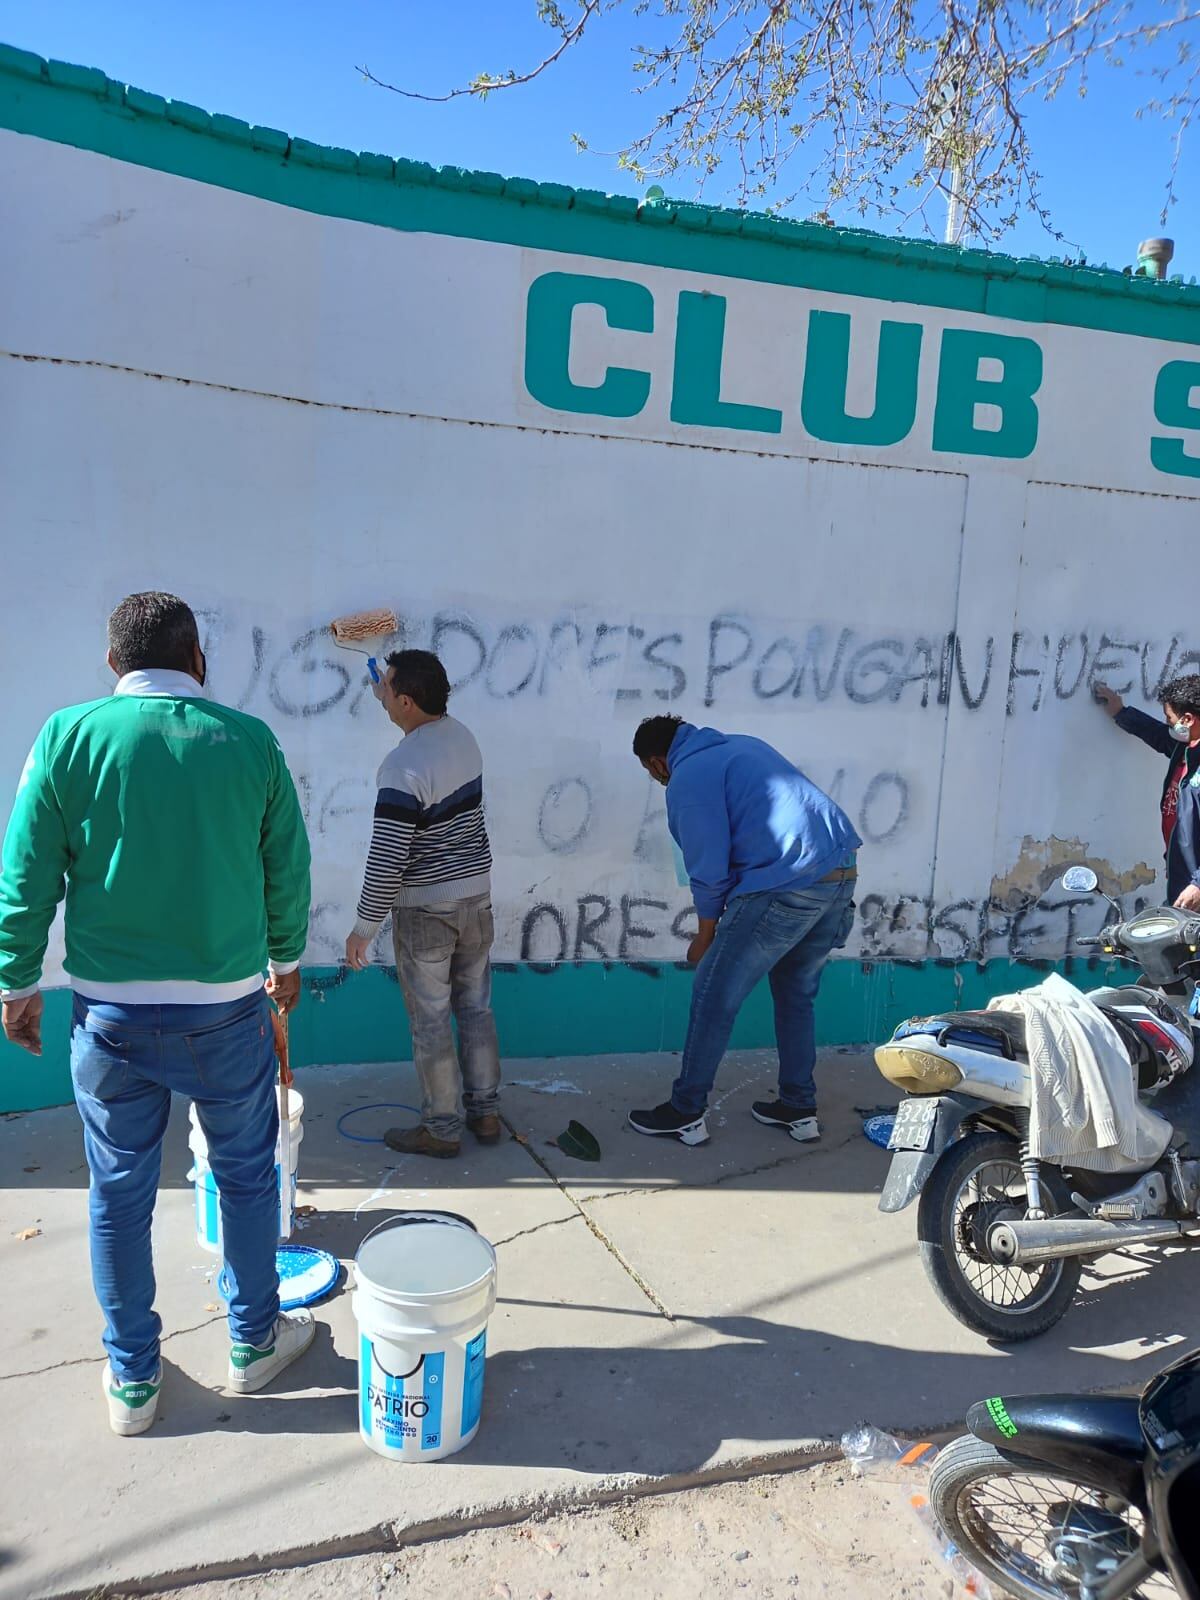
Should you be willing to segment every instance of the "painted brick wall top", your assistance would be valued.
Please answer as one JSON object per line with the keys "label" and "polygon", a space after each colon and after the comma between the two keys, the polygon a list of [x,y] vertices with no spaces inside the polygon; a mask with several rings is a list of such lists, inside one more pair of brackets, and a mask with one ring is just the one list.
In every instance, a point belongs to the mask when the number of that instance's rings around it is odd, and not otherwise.
{"label": "painted brick wall top", "polygon": [[0,45],[0,125],[310,211],[411,231],[426,231],[867,296],[1026,321],[1090,328],[1200,344],[1200,287],[1177,278],[1161,284],[1104,269],[999,254],[684,202],[640,203],[635,198],[325,146],[121,84],[99,71]]}

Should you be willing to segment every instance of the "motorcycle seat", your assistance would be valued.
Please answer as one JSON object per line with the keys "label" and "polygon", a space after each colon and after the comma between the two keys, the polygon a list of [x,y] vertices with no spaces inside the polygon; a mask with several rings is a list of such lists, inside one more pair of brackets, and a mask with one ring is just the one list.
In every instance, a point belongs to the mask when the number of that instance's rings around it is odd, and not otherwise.
{"label": "motorcycle seat", "polygon": [[970,1047],[987,1049],[1013,1060],[1026,1054],[1026,1034],[1024,1018],[1019,1015],[1000,1011],[963,1011],[912,1019],[904,1025],[905,1033],[925,1032],[935,1034],[941,1044],[957,1043]]}
{"label": "motorcycle seat", "polygon": [[[943,1047],[954,1044],[1002,1055],[1009,1060],[1027,1059],[1027,1036],[1024,1018],[1016,1013],[993,1010],[954,1012],[910,1019],[897,1030],[895,1037],[900,1038],[916,1033],[933,1033]],[[1121,1037],[1139,1071],[1139,1086],[1142,1092],[1155,1085],[1156,1075],[1153,1053],[1127,1020],[1109,1006],[1101,1006],[1102,1010]]]}

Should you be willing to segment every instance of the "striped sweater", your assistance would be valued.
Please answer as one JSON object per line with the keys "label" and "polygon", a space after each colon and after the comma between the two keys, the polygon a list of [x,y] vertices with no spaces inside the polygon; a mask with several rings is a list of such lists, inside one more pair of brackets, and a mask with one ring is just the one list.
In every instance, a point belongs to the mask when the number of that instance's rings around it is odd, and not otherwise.
{"label": "striped sweater", "polygon": [[379,770],[372,838],[354,932],[361,937],[372,938],[397,904],[410,906],[447,903],[490,892],[491,854],[483,815],[482,760],[478,744],[468,729],[448,715],[414,730],[387,756]]}

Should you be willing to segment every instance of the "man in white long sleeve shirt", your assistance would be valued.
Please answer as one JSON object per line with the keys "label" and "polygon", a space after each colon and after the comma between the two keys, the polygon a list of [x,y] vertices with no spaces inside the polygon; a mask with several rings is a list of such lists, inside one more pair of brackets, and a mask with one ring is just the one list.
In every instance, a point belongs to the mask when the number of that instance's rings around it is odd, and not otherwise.
{"label": "man in white long sleeve shirt", "polygon": [[[390,719],[406,736],[380,767],[372,839],[354,928],[346,941],[346,962],[357,971],[367,966],[369,946],[391,913],[398,976],[410,1023],[415,1064],[423,1094],[422,1122],[416,1128],[388,1130],[386,1144],[403,1153],[450,1158],[459,1155],[464,1106],[467,1127],[482,1144],[497,1144],[503,1131],[497,1111],[500,1074],[498,1040],[491,1005],[490,953],[494,934],[490,889],[491,854],[483,814],[482,757],[472,733],[447,713],[449,682],[441,661],[429,651],[407,650],[390,654],[378,695]],[[457,1054],[451,1020],[459,1030]]]}

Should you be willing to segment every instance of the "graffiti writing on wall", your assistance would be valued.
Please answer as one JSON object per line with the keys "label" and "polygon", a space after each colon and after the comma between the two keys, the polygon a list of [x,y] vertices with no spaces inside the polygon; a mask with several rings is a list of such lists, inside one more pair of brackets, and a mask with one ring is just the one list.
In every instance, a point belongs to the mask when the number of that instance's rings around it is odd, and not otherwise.
{"label": "graffiti writing on wall", "polygon": [[[855,928],[846,952],[865,962],[896,961],[907,964],[982,964],[995,958],[1035,963],[1078,960],[1077,937],[1094,935],[1113,915],[1097,900],[1050,893],[1044,896],[983,897],[940,904],[928,896],[864,894],[857,906]],[[521,922],[519,957],[536,971],[549,973],[561,966],[594,960],[640,967],[681,959],[697,928],[694,906],[660,898],[628,894],[615,898],[599,893],[584,895],[569,903],[545,901],[528,908]],[[1142,897],[1130,897],[1124,909],[1129,916],[1151,902]]]}
{"label": "graffiti writing on wall", "polygon": [[[818,623],[795,635],[743,618],[725,615],[656,629],[631,620],[586,620],[572,613],[545,623],[522,621],[491,625],[463,614],[442,612],[425,619],[405,619],[398,643],[432,648],[444,659],[455,690],[500,702],[550,698],[563,689],[618,702],[641,702],[647,711],[671,707],[685,696],[709,709],[728,702],[783,708],[800,701],[931,708],[959,704],[973,712],[999,693],[1009,715],[1039,711],[1051,701],[1066,701],[1102,682],[1153,702],[1169,678],[1200,666],[1200,650],[1181,637],[1131,637],[1115,629],[1074,628],[1051,634],[1020,629],[1006,636],[965,637],[953,629],[935,634],[868,635],[851,625]],[[240,707],[292,719],[321,718],[336,712],[355,717],[370,703],[370,682],[360,662],[335,646],[326,628],[309,628],[281,643],[257,625],[251,628],[247,658],[229,697]]]}

